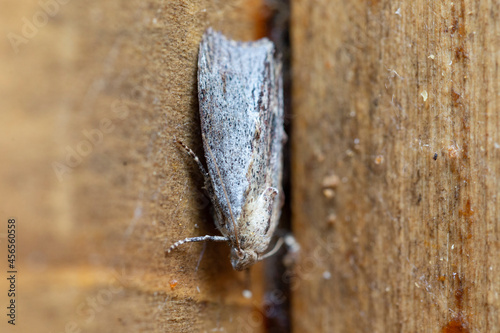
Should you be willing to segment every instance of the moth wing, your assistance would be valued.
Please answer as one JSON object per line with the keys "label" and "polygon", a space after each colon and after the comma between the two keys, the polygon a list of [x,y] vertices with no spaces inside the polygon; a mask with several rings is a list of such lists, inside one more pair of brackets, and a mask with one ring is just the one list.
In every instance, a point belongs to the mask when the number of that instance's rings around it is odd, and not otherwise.
{"label": "moth wing", "polygon": [[253,180],[250,185],[246,202],[245,211],[252,212],[252,202],[265,202],[265,204],[253,213],[251,226],[239,226],[247,230],[244,234],[257,236],[247,238],[246,243],[262,254],[267,248],[275,229],[278,224],[284,197],[282,187],[283,147],[286,137],[284,130],[284,112],[281,67],[281,61],[272,56],[266,63],[264,85],[262,89],[261,107],[259,111],[259,118],[255,137],[253,141],[252,162],[249,172]]}
{"label": "moth wing", "polygon": [[274,44],[266,39],[253,42],[236,42],[227,39],[221,34],[208,28],[201,43],[198,64],[198,85],[201,125],[206,160],[215,195],[221,210],[227,219],[230,219],[230,207],[235,220],[237,220],[248,195],[259,195],[268,185],[278,187],[281,180],[281,148],[283,136],[283,110],[281,89],[276,97],[276,84],[281,85],[280,69],[274,57]]}
{"label": "moth wing", "polygon": [[282,73],[281,60],[275,60],[272,70],[273,74],[271,78],[273,85],[274,94],[272,95],[270,103],[271,117],[269,144],[270,148],[269,159],[268,163],[270,172],[269,179],[271,186],[278,190],[278,196],[274,202],[274,204],[268,235],[272,235],[279,221],[281,213],[281,208],[284,203],[285,198],[282,186],[283,160],[283,146],[288,139],[284,130],[284,111],[283,92]]}

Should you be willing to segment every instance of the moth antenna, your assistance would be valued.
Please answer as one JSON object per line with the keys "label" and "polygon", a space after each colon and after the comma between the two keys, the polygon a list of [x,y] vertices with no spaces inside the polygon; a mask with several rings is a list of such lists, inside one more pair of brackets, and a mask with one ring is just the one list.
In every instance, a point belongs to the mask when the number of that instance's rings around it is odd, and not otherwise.
{"label": "moth antenna", "polygon": [[[219,178],[221,182],[222,187],[228,206],[231,218],[233,224],[233,228],[235,236],[237,246],[239,251],[241,252],[241,250],[238,237],[238,233],[236,228],[236,224],[232,211],[228,196],[221,175],[220,171],[215,160],[211,149],[209,144],[207,143],[208,150],[213,161]],[[203,141],[206,142],[206,139],[204,134],[202,134],[203,138]]]}
{"label": "moth antenna", "polygon": [[166,251],[166,254],[168,254],[173,250],[183,244],[191,242],[200,242],[209,241],[220,242],[227,241],[229,240],[225,237],[221,236],[215,236],[208,235],[204,236],[187,238],[176,242]]}
{"label": "moth antenna", "polygon": [[263,260],[277,253],[283,244],[284,243],[284,239],[281,237],[280,237],[277,242],[273,249],[262,256],[259,260]]}

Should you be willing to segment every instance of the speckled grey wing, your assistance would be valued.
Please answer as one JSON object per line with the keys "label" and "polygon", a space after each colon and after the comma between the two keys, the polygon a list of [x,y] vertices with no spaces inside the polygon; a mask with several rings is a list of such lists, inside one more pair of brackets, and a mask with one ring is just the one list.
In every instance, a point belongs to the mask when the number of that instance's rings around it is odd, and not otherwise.
{"label": "speckled grey wing", "polygon": [[[258,196],[269,185],[280,189],[281,175],[281,148],[284,134],[283,127],[283,112],[280,67],[274,57],[274,45],[266,39],[246,43],[227,40],[222,34],[209,29],[205,34],[200,45],[198,68],[198,84],[201,125],[204,141],[205,156],[214,191],[219,207],[226,219],[230,219],[229,206],[236,221],[248,196]],[[229,205],[225,198],[227,193]]]}
{"label": "speckled grey wing", "polygon": [[270,223],[270,227],[267,234],[272,236],[281,216],[281,209],[285,199],[282,184],[283,160],[283,146],[287,139],[284,129],[284,106],[283,97],[282,74],[281,60],[275,60],[271,78],[274,92],[271,97],[270,102],[270,123],[269,130],[271,133],[269,134],[270,156],[268,161],[270,173],[267,177],[270,182],[272,187],[276,188],[279,192],[274,204],[272,216]]}

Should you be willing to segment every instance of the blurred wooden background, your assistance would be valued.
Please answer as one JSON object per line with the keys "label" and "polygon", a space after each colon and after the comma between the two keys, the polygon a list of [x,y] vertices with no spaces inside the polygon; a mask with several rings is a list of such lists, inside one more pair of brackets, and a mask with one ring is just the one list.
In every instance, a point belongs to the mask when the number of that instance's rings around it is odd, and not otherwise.
{"label": "blurred wooden background", "polygon": [[[499,116],[500,90],[498,77],[500,4],[482,1],[438,3],[418,0],[410,3],[383,1],[290,1],[292,109],[290,122],[292,227],[303,249],[293,270],[270,278],[291,281],[289,294],[274,293],[263,263],[256,265],[249,276],[231,270],[226,244],[190,244],[166,259],[162,251],[174,241],[189,236],[218,232],[212,226],[206,197],[201,190],[202,180],[191,160],[170,143],[174,134],[202,155],[197,109],[196,64],[199,40],[209,25],[236,39],[251,40],[274,33],[268,24],[273,14],[287,12],[286,2],[255,0],[227,1],[4,1],[0,22],[4,42],[0,43],[1,167],[0,267],[6,276],[6,218],[15,217],[18,222],[18,314],[16,328],[8,326],[5,314],[0,324],[1,332],[273,332],[269,309],[291,300],[290,324],[293,332],[500,332],[500,224],[498,219],[500,158]],[[0,304],[7,304],[5,278],[0,278]],[[252,298],[242,296],[245,289],[252,290]]]}

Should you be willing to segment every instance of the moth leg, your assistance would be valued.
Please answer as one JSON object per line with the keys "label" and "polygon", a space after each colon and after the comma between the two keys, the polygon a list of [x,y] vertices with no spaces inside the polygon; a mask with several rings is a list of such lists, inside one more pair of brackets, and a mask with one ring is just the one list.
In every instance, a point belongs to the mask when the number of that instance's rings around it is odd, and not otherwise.
{"label": "moth leg", "polygon": [[206,170],[205,168],[197,156],[190,148],[180,141],[178,140],[174,137],[173,141],[183,147],[186,151],[194,160],[197,163],[198,167],[205,178],[209,177],[209,175]]}
{"label": "moth leg", "polygon": [[217,236],[205,235],[207,236],[195,237],[187,238],[183,240],[180,240],[173,244],[166,252],[166,254],[168,254],[174,249],[178,247],[183,244],[191,242],[198,242],[211,241],[220,242],[227,241],[229,240],[225,237],[221,236]]}
{"label": "moth leg", "polygon": [[215,195],[214,191],[209,174],[197,156],[190,148],[180,141],[175,138],[177,137],[174,137],[173,141],[178,144],[194,159],[198,166],[198,167],[204,178],[204,189],[207,193],[210,198],[211,201],[214,202]]}

